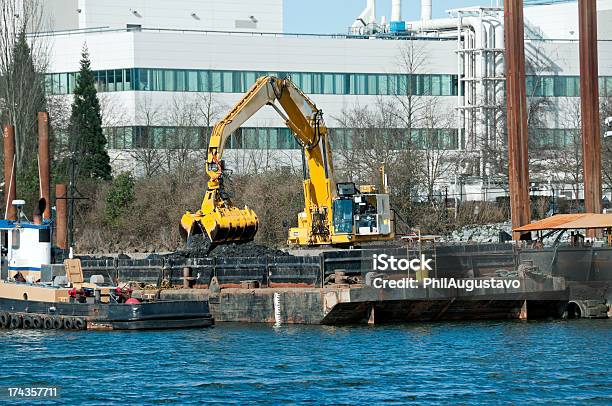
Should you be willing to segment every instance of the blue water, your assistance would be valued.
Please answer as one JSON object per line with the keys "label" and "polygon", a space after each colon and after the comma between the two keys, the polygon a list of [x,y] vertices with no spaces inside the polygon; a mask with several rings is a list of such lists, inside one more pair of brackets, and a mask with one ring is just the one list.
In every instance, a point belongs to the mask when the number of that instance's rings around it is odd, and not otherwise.
{"label": "blue water", "polygon": [[[285,326],[277,329],[267,325],[220,324],[213,329],[142,332],[0,331],[0,387],[21,386],[60,386],[60,397],[55,404],[85,404],[232,403],[243,404],[256,401],[274,404],[293,402],[352,404],[458,403],[463,404],[587,403],[612,404],[612,321],[580,321],[435,323],[364,327]],[[0,403],[7,401],[5,394],[0,394]],[[54,404],[47,399],[39,403]]]}

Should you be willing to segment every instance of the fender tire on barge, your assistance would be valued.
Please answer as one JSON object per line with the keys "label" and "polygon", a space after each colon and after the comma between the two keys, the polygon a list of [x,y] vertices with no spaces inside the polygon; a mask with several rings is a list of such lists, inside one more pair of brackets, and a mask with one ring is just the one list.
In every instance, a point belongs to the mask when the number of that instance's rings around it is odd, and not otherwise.
{"label": "fender tire on barge", "polygon": [[76,329],[81,330],[86,328],[86,323],[83,319],[77,318],[76,320],[75,318],[74,327]]}
{"label": "fender tire on barge", "polygon": [[48,316],[43,316],[42,319],[42,328],[49,330],[53,329],[54,327],[54,321],[52,317]]}
{"label": "fender tire on barge", "polygon": [[23,327],[22,326],[22,318],[21,316],[17,314],[13,314],[12,316],[11,314],[10,327],[14,329]]}
{"label": "fender tire on barge", "polygon": [[33,317],[31,316],[23,316],[23,328],[26,329],[30,329],[34,328],[34,324]]}
{"label": "fender tire on barge", "polygon": [[42,329],[43,327],[43,321],[41,316],[37,315],[33,315],[32,318],[32,328],[37,329]]}
{"label": "fender tire on barge", "polygon": [[10,325],[10,314],[6,312],[2,312],[1,314],[0,312],[0,327],[5,328],[9,327]]}

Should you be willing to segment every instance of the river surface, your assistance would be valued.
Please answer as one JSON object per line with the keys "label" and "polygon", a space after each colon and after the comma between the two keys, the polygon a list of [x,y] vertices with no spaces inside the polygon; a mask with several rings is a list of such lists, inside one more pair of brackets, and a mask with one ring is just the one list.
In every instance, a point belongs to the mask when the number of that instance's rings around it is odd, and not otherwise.
{"label": "river surface", "polygon": [[202,403],[243,404],[256,401],[269,404],[295,403],[374,404],[434,403],[487,404],[514,403],[612,404],[612,321],[571,321],[523,322],[517,321],[413,324],[365,327],[286,326],[277,328],[267,325],[220,324],[210,329],[196,330],[137,332],[105,332],[0,330],[0,404],[7,402],[7,388],[17,386],[59,386],[58,399],[44,399],[40,404],[154,404],[165,403],[198,404]]}

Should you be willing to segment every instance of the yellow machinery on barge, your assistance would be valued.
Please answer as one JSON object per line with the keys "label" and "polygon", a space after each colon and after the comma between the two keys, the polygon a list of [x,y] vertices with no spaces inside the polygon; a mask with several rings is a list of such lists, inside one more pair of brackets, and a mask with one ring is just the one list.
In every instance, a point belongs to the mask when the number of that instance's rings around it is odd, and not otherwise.
{"label": "yellow machinery on barge", "polygon": [[223,154],[226,143],[232,133],[263,107],[268,105],[274,108],[299,142],[303,151],[304,167],[303,174],[304,210],[298,214],[297,226],[289,229],[288,244],[300,246],[325,245],[354,245],[366,242],[394,239],[393,217],[387,193],[376,193],[375,186],[367,185],[357,188],[354,183],[335,183],[331,148],[327,128],[324,122],[322,112],[290,79],[262,76],[232,109],[213,129],[207,155],[206,170],[209,178],[207,191],[200,208],[196,213],[188,212],[183,215],[180,224],[180,233],[187,243],[210,249],[218,244],[247,242],[253,240],[258,228],[258,218],[254,211],[247,207],[241,209],[234,206],[223,187]]}

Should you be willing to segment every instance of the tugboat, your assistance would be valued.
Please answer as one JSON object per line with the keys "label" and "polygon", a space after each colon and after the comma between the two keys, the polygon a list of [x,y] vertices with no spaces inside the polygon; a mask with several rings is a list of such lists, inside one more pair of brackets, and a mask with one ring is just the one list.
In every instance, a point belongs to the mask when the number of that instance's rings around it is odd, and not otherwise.
{"label": "tugboat", "polygon": [[0,220],[1,263],[0,272],[0,328],[99,330],[126,330],[194,328],[208,327],[214,324],[207,301],[142,301],[131,297],[131,289],[111,285],[113,281],[106,281],[102,275],[93,275],[88,282],[84,280],[79,259],[67,259],[61,265],[51,265],[52,222],[39,215],[44,209],[44,198],[30,223],[23,214],[24,200],[12,201],[18,212],[17,220]]}

